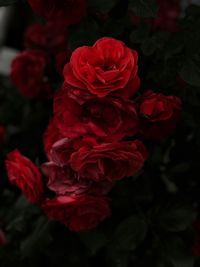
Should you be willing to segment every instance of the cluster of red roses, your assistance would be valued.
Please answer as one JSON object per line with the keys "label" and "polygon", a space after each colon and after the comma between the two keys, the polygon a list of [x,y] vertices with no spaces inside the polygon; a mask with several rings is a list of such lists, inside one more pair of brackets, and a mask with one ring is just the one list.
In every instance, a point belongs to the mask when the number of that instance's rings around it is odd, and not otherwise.
{"label": "cluster of red roses", "polygon": [[[136,51],[128,48],[120,41],[110,38],[101,38],[91,47],[84,46],[77,49],[73,52],[69,63],[64,66],[64,82],[62,88],[54,95],[54,115],[44,136],[44,143],[46,154],[49,160],[41,168],[44,175],[47,179],[47,186],[49,190],[44,190],[44,179],[35,165],[16,150],[9,154],[6,163],[9,178],[11,182],[17,185],[32,202],[40,202],[48,216],[63,223],[73,231],[87,230],[95,226],[110,214],[109,201],[106,195],[117,181],[125,177],[133,175],[141,169],[147,157],[147,150],[139,139],[157,139],[166,135],[174,128],[180,115],[181,105],[180,99],[174,96],[165,96],[149,90],[140,96],[136,94],[140,85],[140,80],[138,76],[138,56]],[[125,137],[131,138],[128,142]]]}
{"label": "cluster of red roses", "polygon": [[[57,70],[60,74],[63,70],[64,82],[62,87],[54,96],[54,115],[44,135],[44,145],[46,154],[49,161],[41,166],[42,173],[28,158],[21,155],[17,149],[9,153],[6,163],[9,180],[18,186],[32,203],[39,203],[50,218],[60,221],[74,231],[86,230],[96,226],[101,221],[110,215],[109,200],[106,196],[117,181],[125,177],[133,175],[141,169],[147,157],[147,150],[141,140],[150,139],[158,139],[167,135],[173,130],[180,115],[181,107],[181,100],[174,96],[165,96],[149,90],[141,95],[137,93],[140,86],[140,79],[138,75],[138,55],[136,51],[129,48],[122,42],[111,38],[101,38],[92,47],[84,46],[77,49],[73,52],[69,63],[66,63],[70,53],[67,47],[67,26],[78,22],[87,10],[85,0],[50,1],[34,0],[29,0],[30,6],[48,21],[45,25],[32,25],[25,34],[25,45],[27,50],[23,52],[13,61],[11,77],[18,88],[24,95],[31,97],[47,95],[51,92],[51,75],[46,75],[56,70],[48,69],[51,61],[57,62]],[[78,3],[80,8],[76,8]]]}

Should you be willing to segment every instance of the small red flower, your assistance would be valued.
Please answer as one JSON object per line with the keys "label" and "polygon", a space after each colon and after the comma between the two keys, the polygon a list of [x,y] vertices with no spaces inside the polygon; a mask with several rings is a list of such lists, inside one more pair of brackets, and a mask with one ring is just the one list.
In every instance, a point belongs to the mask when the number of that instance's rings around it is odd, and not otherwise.
{"label": "small red flower", "polygon": [[166,136],[170,134],[174,129],[177,123],[180,118],[181,110],[181,101],[178,97],[172,96],[166,96],[162,94],[158,93],[154,93],[153,91],[149,90],[144,93],[138,100],[139,104],[139,113],[141,117],[140,127],[140,131],[143,137],[150,139],[158,139]]}
{"label": "small red flower", "polygon": [[19,91],[25,96],[30,98],[41,97],[48,97],[51,93],[52,89],[45,72],[49,62],[47,55],[43,52],[38,50],[26,50],[22,52],[13,60],[11,68],[11,78],[13,82]]}
{"label": "small red flower", "polygon": [[44,190],[43,187],[42,175],[41,174],[37,167],[27,158],[20,154],[19,150],[14,150],[7,155],[6,166],[8,177],[11,183],[16,185],[19,189],[20,188],[29,201],[33,203],[36,203],[40,201]]}

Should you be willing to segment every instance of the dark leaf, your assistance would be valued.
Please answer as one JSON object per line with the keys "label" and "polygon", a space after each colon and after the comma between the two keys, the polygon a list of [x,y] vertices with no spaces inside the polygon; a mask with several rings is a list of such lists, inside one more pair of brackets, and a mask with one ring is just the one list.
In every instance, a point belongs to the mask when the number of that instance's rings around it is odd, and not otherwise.
{"label": "dark leaf", "polygon": [[137,216],[131,216],[123,221],[117,228],[114,234],[113,241],[112,239],[112,244],[115,248],[117,250],[121,251],[125,251],[134,250],[144,239],[146,235],[147,230],[147,226],[144,220]]}
{"label": "dark leaf", "polygon": [[17,0],[0,0],[0,6],[6,6],[11,5],[19,1]]}
{"label": "dark leaf", "polygon": [[199,64],[197,64],[194,60],[190,59],[186,60],[179,73],[182,79],[191,85],[198,87],[200,87],[200,68]]}
{"label": "dark leaf", "polygon": [[130,9],[132,9],[135,15],[141,17],[155,17],[157,13],[157,7],[156,0],[147,0],[149,1],[143,0],[129,0],[129,5]]}
{"label": "dark leaf", "polygon": [[88,7],[94,12],[99,12],[106,13],[110,11],[115,5],[118,1],[119,0],[108,0],[110,1],[106,0],[89,0],[88,3]]}
{"label": "dark leaf", "polygon": [[157,217],[158,223],[163,229],[174,232],[183,231],[187,229],[192,223],[196,217],[196,213],[192,207],[190,206],[178,205],[174,204],[169,207],[163,207],[163,208],[161,212]]}
{"label": "dark leaf", "polygon": [[184,241],[179,238],[173,237],[172,238],[168,238],[168,239],[164,241],[163,252],[163,258],[164,258],[174,267],[193,267],[194,265],[194,259],[190,252],[190,250],[184,242]]}
{"label": "dark leaf", "polygon": [[92,45],[99,37],[99,29],[97,24],[94,20],[88,19],[86,19],[78,25],[75,26],[71,29],[69,37],[69,47],[72,51],[73,50],[80,46],[87,45]]}
{"label": "dark leaf", "polygon": [[43,251],[45,246],[51,242],[50,228],[52,224],[52,222],[45,217],[42,216],[37,220],[34,231],[21,243],[21,252],[23,257],[26,258],[34,255],[41,251]]}
{"label": "dark leaf", "polygon": [[90,253],[91,255],[95,255],[103,246],[105,246],[107,239],[103,232],[95,230],[93,230],[88,232],[79,234],[80,239],[82,242],[86,247]]}

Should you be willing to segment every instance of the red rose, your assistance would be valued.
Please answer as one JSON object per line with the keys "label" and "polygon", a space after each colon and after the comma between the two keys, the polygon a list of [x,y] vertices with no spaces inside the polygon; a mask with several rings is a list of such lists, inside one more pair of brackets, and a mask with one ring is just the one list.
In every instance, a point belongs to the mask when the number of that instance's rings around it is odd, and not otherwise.
{"label": "red rose", "polygon": [[50,95],[51,91],[51,87],[49,82],[46,76],[45,71],[48,63],[48,59],[45,53],[41,51],[33,50],[26,50],[18,55],[12,62],[11,71],[11,78],[13,82],[17,88],[24,96],[32,98],[41,96],[45,97]]}
{"label": "red rose", "polygon": [[56,193],[56,194],[61,195],[67,194],[72,195],[78,195],[83,193],[88,190],[87,189],[87,185],[88,184],[79,182],[77,178],[78,178],[76,173],[68,166],[63,166],[61,167],[56,164],[54,162],[50,162],[43,164],[42,167],[43,172],[48,179],[48,185],[47,183],[48,188]]}
{"label": "red rose", "polygon": [[46,19],[46,20],[56,22],[61,22],[62,24],[69,25],[78,23],[86,13],[86,0],[47,0],[49,1],[43,0],[28,0],[29,3],[32,9],[37,13]]}
{"label": "red rose", "polygon": [[72,138],[87,134],[92,134],[97,136],[104,140],[109,141],[115,141],[121,139],[126,136],[133,136],[137,132],[138,128],[138,122],[136,110],[133,101],[107,97],[105,98],[92,98],[81,105],[71,98],[68,97],[68,92],[64,89],[58,92],[54,99],[54,114],[57,125],[63,135],[67,137]]}
{"label": "red rose", "polygon": [[16,186],[20,188],[30,202],[35,203],[39,202],[41,198],[43,191],[43,185],[42,176],[40,172],[36,166],[27,158],[20,154],[19,150],[14,150],[7,155],[6,166],[8,177],[11,183],[16,185]]}
{"label": "red rose", "polygon": [[141,120],[140,129],[141,133],[145,138],[150,139],[158,139],[162,137],[166,136],[173,131],[180,117],[181,109],[181,101],[178,97],[172,96],[166,96],[162,94],[158,93],[154,93],[153,91],[149,90],[142,95],[139,100],[139,112],[141,116]]}
{"label": "red rose", "polygon": [[32,49],[39,49],[52,53],[57,53],[66,49],[67,45],[67,40],[68,34],[66,29],[59,28],[59,26],[56,26],[55,23],[48,23],[44,25],[38,24],[34,24],[29,27],[26,31],[24,40],[25,44],[26,47]]}
{"label": "red rose", "polygon": [[71,196],[76,195],[80,195],[84,193],[88,193],[94,195],[103,195],[107,193],[112,189],[113,183],[106,182],[98,183],[97,183],[83,179],[73,170],[71,168],[69,165],[62,166],[62,167],[53,162],[49,162],[42,165],[42,169],[44,174],[45,174],[48,179],[48,185],[47,183],[48,188],[56,193],[56,194],[61,195],[69,195]]}
{"label": "red rose", "polygon": [[108,198],[95,196],[83,195],[81,196],[60,196],[53,199],[47,199],[43,204],[43,208],[47,215],[51,219],[56,220],[64,224],[68,227],[73,231],[85,231],[95,227],[102,221],[107,217],[110,216],[111,211],[110,210]]}
{"label": "red rose", "polygon": [[64,139],[61,139],[52,145],[49,155],[50,161],[54,162],[59,166],[64,166],[68,164],[72,153],[76,150],[75,145],[76,147],[76,141],[79,141],[75,139],[76,140],[66,138],[62,138]]}
{"label": "red rose", "polygon": [[49,124],[45,132],[43,137],[44,149],[47,155],[47,157],[49,157],[51,148],[52,148],[53,144],[57,142],[58,140],[63,138],[63,137],[60,132],[54,119],[52,119],[49,123]]}
{"label": "red rose", "polygon": [[72,168],[83,178],[100,182],[100,181],[107,180],[112,182],[121,179],[126,176],[130,176],[134,174],[141,169],[147,157],[147,153],[146,149],[143,144],[139,141],[133,141],[129,142],[118,142],[98,144],[90,144],[80,147],[76,152],[72,153],[69,162]]}
{"label": "red rose", "polygon": [[70,96],[80,102],[84,102],[84,99],[89,99],[94,96],[100,97],[104,97],[107,95],[117,95],[123,98],[131,97],[138,89],[140,84],[140,80],[137,74],[138,68],[137,61],[138,63],[138,57],[137,52],[126,47],[123,42],[110,38],[106,38],[99,39],[92,47],[84,46],[77,49],[73,52],[69,63],[65,66],[64,71],[65,86]]}

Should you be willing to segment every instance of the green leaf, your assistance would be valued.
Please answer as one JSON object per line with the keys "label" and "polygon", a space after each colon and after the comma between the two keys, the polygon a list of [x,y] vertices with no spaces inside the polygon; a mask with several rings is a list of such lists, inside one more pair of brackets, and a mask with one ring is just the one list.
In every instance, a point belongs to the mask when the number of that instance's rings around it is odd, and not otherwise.
{"label": "green leaf", "polygon": [[50,232],[50,228],[52,224],[52,221],[48,220],[46,217],[40,216],[36,223],[36,225],[34,231],[21,243],[21,247],[20,247],[22,255],[24,258],[31,257],[31,256],[36,254],[40,251],[43,251],[44,247],[48,244],[50,243],[51,239]]}
{"label": "green leaf", "polygon": [[112,239],[112,244],[118,252],[119,251],[125,251],[134,250],[144,239],[146,235],[147,230],[147,226],[144,220],[138,216],[131,216],[123,221],[117,228],[114,234],[113,241]]}
{"label": "green leaf", "polygon": [[148,37],[150,32],[150,28],[148,24],[144,23],[140,23],[135,30],[132,31],[130,36],[130,40],[134,43],[141,43],[145,41]]}
{"label": "green leaf", "polygon": [[108,0],[110,1],[106,0],[88,0],[88,5],[89,9],[90,9],[94,12],[99,12],[106,13],[110,11],[115,5],[118,1],[119,0]]}
{"label": "green leaf", "polygon": [[107,240],[107,239],[103,232],[97,231],[98,230],[93,230],[88,232],[79,234],[79,237],[82,242],[86,247],[89,251],[91,255],[94,255],[106,244]]}
{"label": "green leaf", "polygon": [[76,49],[78,47],[85,45],[91,45],[100,37],[99,34],[99,29],[97,24],[94,20],[90,19],[86,19],[79,24],[72,27],[69,36],[69,48],[72,50]]}
{"label": "green leaf", "polygon": [[17,2],[19,0],[0,0],[0,6],[6,6],[11,5]]}
{"label": "green leaf", "polygon": [[179,238],[173,237],[171,237],[164,241],[163,252],[163,258],[164,258],[170,262],[173,267],[193,267],[194,265],[194,259],[190,252],[190,250],[183,241]]}
{"label": "green leaf", "polygon": [[179,73],[182,79],[188,83],[193,86],[200,87],[200,65],[198,63],[191,59],[187,59],[189,60],[186,60]]}
{"label": "green leaf", "polygon": [[116,38],[124,32],[125,26],[126,23],[125,18],[118,19],[118,20],[110,18],[110,19],[105,23],[104,28],[103,30],[107,36]]}
{"label": "green leaf", "polygon": [[187,229],[192,223],[195,219],[196,217],[196,213],[193,208],[189,206],[178,205],[174,204],[176,205],[172,205],[169,207],[163,207],[162,212],[159,214],[157,216],[158,223],[161,228],[166,230],[169,231],[174,232],[183,231]]}
{"label": "green leaf", "polygon": [[149,56],[153,54],[157,49],[155,41],[155,39],[156,38],[153,37],[149,38],[142,43],[141,47],[144,54],[144,55]]}
{"label": "green leaf", "polygon": [[156,0],[129,0],[129,8],[132,9],[135,15],[141,17],[155,17],[157,13],[157,5]]}

